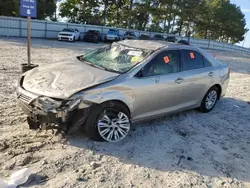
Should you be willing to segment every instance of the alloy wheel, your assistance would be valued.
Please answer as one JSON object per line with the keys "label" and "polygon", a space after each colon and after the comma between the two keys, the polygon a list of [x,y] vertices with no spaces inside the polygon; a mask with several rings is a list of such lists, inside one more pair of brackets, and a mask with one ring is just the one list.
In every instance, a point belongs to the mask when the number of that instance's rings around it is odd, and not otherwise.
{"label": "alloy wheel", "polygon": [[211,90],[208,94],[206,98],[205,105],[205,107],[209,110],[214,107],[215,103],[216,103],[218,95],[216,91],[215,90]]}
{"label": "alloy wheel", "polygon": [[101,137],[105,140],[109,142],[117,142],[121,140],[126,137],[130,129],[130,125],[131,125],[130,121],[127,115],[124,113],[123,112],[112,109],[108,110],[105,110],[101,115],[99,118],[97,125],[98,131]]}

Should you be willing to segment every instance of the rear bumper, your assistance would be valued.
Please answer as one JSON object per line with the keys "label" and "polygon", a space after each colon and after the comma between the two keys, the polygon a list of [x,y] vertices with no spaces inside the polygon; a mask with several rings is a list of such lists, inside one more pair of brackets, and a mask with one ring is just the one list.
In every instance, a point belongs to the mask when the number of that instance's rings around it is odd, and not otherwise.
{"label": "rear bumper", "polygon": [[108,41],[118,41],[120,39],[117,37],[107,37],[106,35],[105,40]]}
{"label": "rear bumper", "polygon": [[92,41],[90,42],[95,41],[99,41],[99,38],[93,37],[84,37],[84,39],[82,40],[87,41]]}

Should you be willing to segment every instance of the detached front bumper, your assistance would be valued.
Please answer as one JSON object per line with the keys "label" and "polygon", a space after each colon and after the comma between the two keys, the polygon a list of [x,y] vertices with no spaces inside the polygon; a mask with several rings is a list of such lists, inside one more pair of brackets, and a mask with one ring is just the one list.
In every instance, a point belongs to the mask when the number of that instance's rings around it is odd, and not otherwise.
{"label": "detached front bumper", "polygon": [[83,125],[88,115],[91,103],[85,103],[80,100],[82,99],[59,100],[48,98],[50,97],[39,96],[24,89],[19,85],[17,88],[17,100],[19,105],[25,113],[35,124],[39,125],[37,128],[41,126],[47,126],[51,127],[51,123],[57,127],[66,131],[75,132],[79,129],[81,125]]}

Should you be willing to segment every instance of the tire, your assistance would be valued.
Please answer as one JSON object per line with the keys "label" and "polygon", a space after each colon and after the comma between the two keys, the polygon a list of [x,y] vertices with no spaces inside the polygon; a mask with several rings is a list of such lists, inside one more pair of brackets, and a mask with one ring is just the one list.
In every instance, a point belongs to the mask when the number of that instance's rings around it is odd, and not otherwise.
{"label": "tire", "polygon": [[29,129],[34,130],[39,129],[40,125],[39,123],[34,121],[29,117],[27,117],[27,122],[29,126]]}
{"label": "tire", "polygon": [[[201,107],[200,105],[199,110],[200,111],[204,113],[207,113],[211,111],[213,109],[217,102],[219,98],[219,92],[218,88],[214,86],[215,87],[211,87],[205,95],[201,103]],[[209,102],[206,100],[211,100],[209,101],[211,102],[209,106]],[[210,98],[214,100],[207,99]]]}
{"label": "tire", "polygon": [[[121,140],[126,137],[129,132],[131,124],[129,112],[126,106],[118,102],[114,102],[110,101],[109,102],[103,103],[104,104],[94,106],[90,111],[89,115],[85,123],[85,132],[86,134],[91,140],[96,141],[100,141],[117,142]],[[125,133],[126,133],[124,137],[122,135],[119,131],[120,131],[118,127],[110,127],[112,126],[116,126],[114,123],[115,118],[111,117],[115,117],[115,113],[119,113],[124,114],[123,118],[127,120],[125,124],[129,124],[129,126],[125,129],[121,129],[126,130]],[[108,121],[105,122],[106,118],[104,118],[105,115],[108,116],[111,121],[110,124],[107,123]],[[101,135],[100,131],[101,132],[108,129],[111,130],[105,134]],[[110,132],[112,132],[113,131],[112,137],[111,139],[107,139],[108,136]],[[113,133],[117,132],[120,137],[120,139],[116,139],[115,136],[117,136]],[[107,127],[103,127],[104,123]],[[113,111],[114,113],[112,116]],[[116,125],[119,126],[121,125]]]}
{"label": "tire", "polygon": [[73,42],[75,42],[75,37],[74,35],[72,43]]}

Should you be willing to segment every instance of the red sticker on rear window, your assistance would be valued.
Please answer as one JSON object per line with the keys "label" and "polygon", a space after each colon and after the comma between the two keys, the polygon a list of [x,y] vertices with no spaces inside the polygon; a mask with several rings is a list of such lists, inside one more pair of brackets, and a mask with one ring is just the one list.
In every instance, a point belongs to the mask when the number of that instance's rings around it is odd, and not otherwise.
{"label": "red sticker on rear window", "polygon": [[194,59],[195,57],[194,53],[191,52],[190,55],[191,59]]}
{"label": "red sticker on rear window", "polygon": [[164,62],[167,63],[171,62],[170,61],[168,56],[165,56],[164,58]]}

